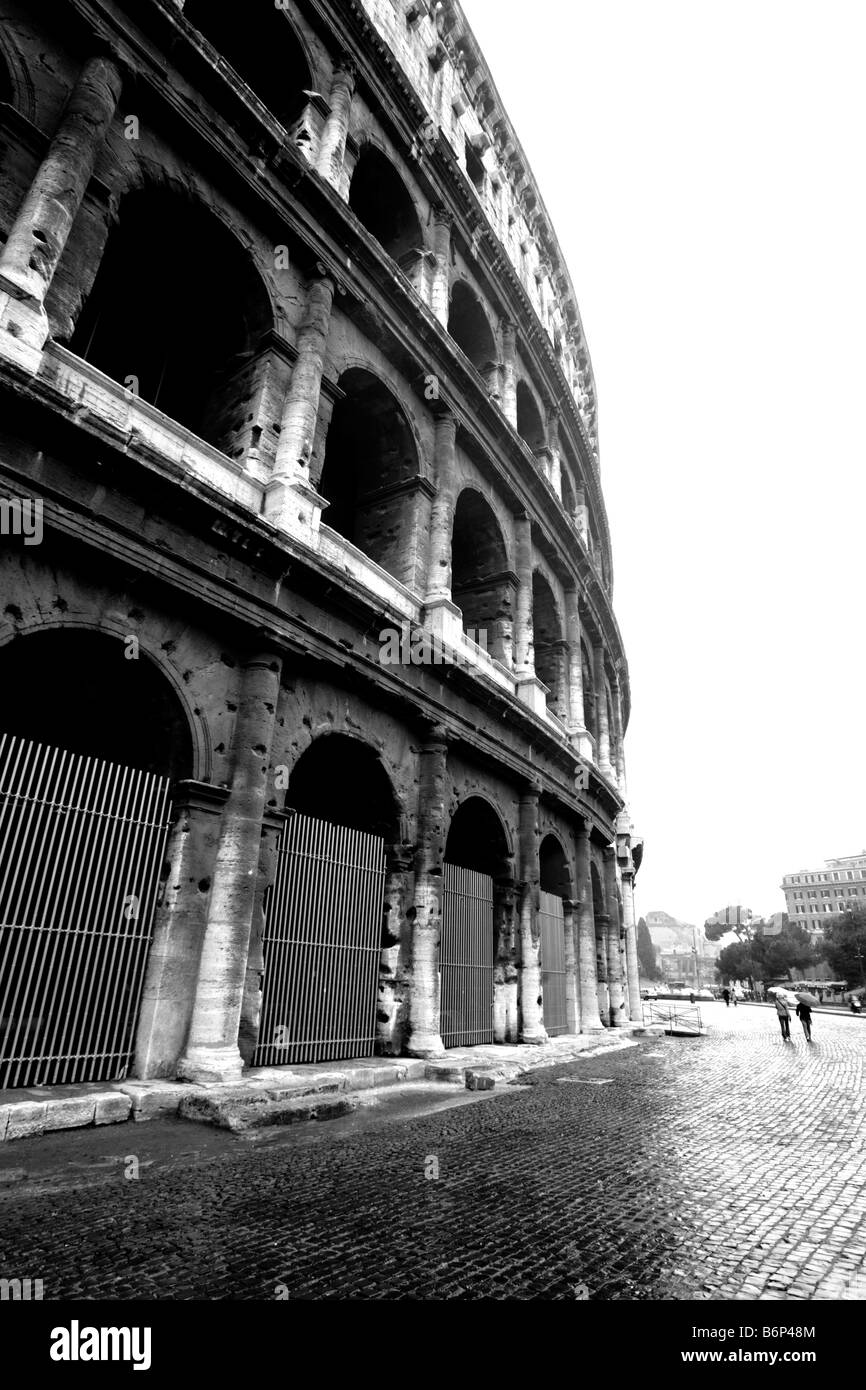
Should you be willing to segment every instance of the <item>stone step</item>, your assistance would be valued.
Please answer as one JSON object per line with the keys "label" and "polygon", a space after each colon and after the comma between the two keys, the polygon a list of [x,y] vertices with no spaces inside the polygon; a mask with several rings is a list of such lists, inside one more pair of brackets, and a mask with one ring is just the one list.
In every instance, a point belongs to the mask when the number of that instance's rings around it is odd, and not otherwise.
{"label": "stone step", "polygon": [[343,1092],[272,1099],[265,1097],[241,1096],[229,1097],[203,1093],[188,1096],[182,1101],[178,1112],[181,1118],[195,1122],[208,1124],[238,1133],[254,1129],[289,1125],[294,1123],[313,1120],[322,1121],[341,1117],[357,1109],[360,1103],[360,1093]]}

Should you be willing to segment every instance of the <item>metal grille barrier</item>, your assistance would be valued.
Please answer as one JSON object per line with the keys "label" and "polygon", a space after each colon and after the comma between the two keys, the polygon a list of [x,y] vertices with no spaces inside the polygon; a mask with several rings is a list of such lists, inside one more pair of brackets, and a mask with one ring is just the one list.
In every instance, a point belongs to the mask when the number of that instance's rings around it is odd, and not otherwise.
{"label": "metal grille barrier", "polygon": [[567,1033],[564,913],[562,898],[542,890],[540,896],[539,920],[541,943],[541,972],[544,1027],[549,1036],[559,1036]]}
{"label": "metal grille barrier", "polygon": [[286,825],[278,849],[277,868],[267,908],[263,941],[264,969],[261,1021],[253,1065],[277,1065],[372,1056],[374,1047],[385,872],[384,839],[296,813]]}
{"label": "metal grille barrier", "polygon": [[493,882],[492,877],[447,863],[443,867],[442,926],[440,948],[440,1033],[445,1047],[480,1045],[493,1042]]}
{"label": "metal grille barrier", "polygon": [[643,1005],[644,1025],[661,1024],[664,1028],[665,1032],[681,1036],[700,1036],[703,1032],[701,1013],[699,1007],[687,1004],[650,1002]]}
{"label": "metal grille barrier", "polygon": [[124,1079],[130,1061],[168,825],[168,778],[5,734],[0,735],[0,1088]]}

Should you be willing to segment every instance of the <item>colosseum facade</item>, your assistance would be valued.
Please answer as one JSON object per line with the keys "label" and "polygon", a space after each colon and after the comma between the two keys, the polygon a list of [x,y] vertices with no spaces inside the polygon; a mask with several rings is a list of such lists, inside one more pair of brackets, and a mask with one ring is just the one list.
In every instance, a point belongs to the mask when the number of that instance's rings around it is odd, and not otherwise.
{"label": "colosseum facade", "polygon": [[460,1045],[540,1042],[552,1036],[626,1026],[640,1012],[633,891],[640,851],[627,810],[623,740],[631,709],[628,668],[612,605],[613,564],[599,468],[595,381],[571,280],[532,173],[460,5],[448,0],[249,0],[241,23],[212,0],[64,0],[42,7],[0,0],[0,225],[1,738],[0,747],[0,1087],[149,1076],[232,1082],[247,1068],[379,1055],[433,1057]]}

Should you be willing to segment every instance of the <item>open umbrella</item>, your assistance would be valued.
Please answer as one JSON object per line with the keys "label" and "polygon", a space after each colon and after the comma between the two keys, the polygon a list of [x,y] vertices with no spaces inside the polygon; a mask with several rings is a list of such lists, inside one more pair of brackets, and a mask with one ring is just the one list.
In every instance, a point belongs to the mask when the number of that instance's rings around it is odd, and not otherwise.
{"label": "open umbrella", "polygon": [[805,990],[796,991],[796,998],[799,1002],[813,1007],[817,1006],[819,1002],[816,996]]}

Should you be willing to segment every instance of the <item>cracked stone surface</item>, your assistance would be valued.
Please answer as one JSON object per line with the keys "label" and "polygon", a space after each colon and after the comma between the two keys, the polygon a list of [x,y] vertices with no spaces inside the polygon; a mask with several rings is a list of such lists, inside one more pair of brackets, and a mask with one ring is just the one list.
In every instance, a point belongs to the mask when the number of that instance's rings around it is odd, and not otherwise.
{"label": "cracked stone surface", "polygon": [[[785,1045],[771,1009],[707,1005],[702,1011],[709,1030],[704,1039],[660,1039],[524,1075],[489,1095],[418,1085],[412,1094],[447,1098],[400,1111],[397,1098],[331,1124],[294,1127],[271,1142],[253,1143],[173,1121],[141,1126],[56,1136],[56,1152],[92,1155],[85,1177],[40,1191],[22,1180],[0,1185],[0,1219],[4,1232],[0,1275],[43,1277],[46,1297],[179,1299],[426,1299],[481,1298],[626,1300],[763,1299],[861,1299],[866,1298],[866,1098],[863,1091],[866,1020],[816,1015],[813,1047],[798,1033]],[[41,1140],[21,1140],[14,1145],[15,1169],[29,1169]],[[124,1179],[124,1154],[141,1157],[139,1178]]]}

